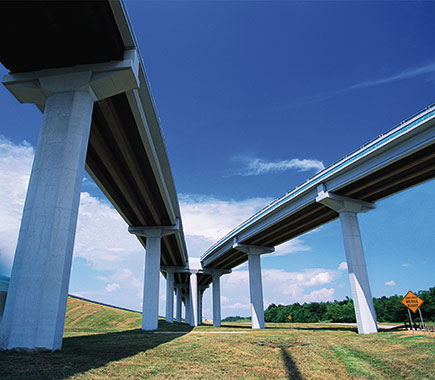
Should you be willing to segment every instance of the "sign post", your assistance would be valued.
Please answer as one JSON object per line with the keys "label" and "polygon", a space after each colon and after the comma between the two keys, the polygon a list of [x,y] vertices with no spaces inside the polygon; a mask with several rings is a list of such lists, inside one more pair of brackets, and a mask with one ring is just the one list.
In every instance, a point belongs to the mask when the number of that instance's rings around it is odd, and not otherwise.
{"label": "sign post", "polygon": [[420,314],[420,315],[424,332],[426,332],[421,312],[419,309],[421,305],[422,305],[424,301],[412,292],[408,290],[408,292],[401,302],[404,305],[408,308],[408,312],[410,319],[411,325],[412,331],[413,329],[413,334],[415,334],[411,315],[410,310],[414,312],[415,313],[418,309]]}
{"label": "sign post", "polygon": [[420,316],[424,332],[425,335],[426,331],[422,316],[421,309],[418,309]]}
{"label": "sign post", "polygon": [[408,307],[408,312],[410,320],[411,328],[413,332],[413,335],[415,335],[414,327],[411,315],[410,309]]}
{"label": "sign post", "polygon": [[288,318],[291,323],[292,321],[292,316],[290,315],[289,314]]}

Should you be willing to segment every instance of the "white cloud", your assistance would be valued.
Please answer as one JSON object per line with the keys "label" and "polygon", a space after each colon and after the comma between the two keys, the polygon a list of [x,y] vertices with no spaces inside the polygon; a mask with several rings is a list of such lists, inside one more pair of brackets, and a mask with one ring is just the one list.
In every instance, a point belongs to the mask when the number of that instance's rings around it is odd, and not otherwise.
{"label": "white cloud", "polygon": [[26,142],[17,145],[0,135],[0,219],[0,274],[4,274],[9,275],[12,265],[18,234],[28,183],[34,152],[33,148]]}
{"label": "white cloud", "polygon": [[403,262],[402,267],[408,267],[411,265],[408,263],[404,263]]}
{"label": "white cloud", "polygon": [[[262,276],[263,290],[265,305],[273,303],[278,304],[280,303],[287,304],[298,302],[302,303],[307,302],[332,300],[335,292],[335,288],[326,288],[325,285],[330,284],[342,274],[335,270],[320,268],[314,268],[312,269],[307,269],[301,272],[288,272],[281,269],[262,269]],[[227,304],[224,309],[231,309],[232,316],[235,313],[241,315],[246,312],[246,305],[249,305],[249,272],[246,270],[237,270],[228,275],[221,276],[221,292],[225,295]],[[319,289],[309,290],[309,288],[322,287]]]}
{"label": "white cloud", "polygon": [[310,302],[322,302],[333,301],[334,299],[334,295],[335,289],[333,288],[328,289],[326,288],[321,288],[323,289],[313,291],[308,294],[309,295],[304,295],[304,301],[309,303]]}
{"label": "white cloud", "polygon": [[273,161],[268,161],[258,158],[237,157],[236,160],[244,162],[244,167],[233,172],[232,175],[249,176],[256,176],[268,173],[277,173],[290,170],[306,171],[313,170],[318,172],[324,169],[324,165],[321,161],[313,159],[302,159],[294,158],[289,160]]}
{"label": "white cloud", "polygon": [[[207,249],[233,229],[242,223],[257,212],[272,202],[272,198],[253,198],[239,201],[233,200],[224,200],[211,197],[196,195],[188,195],[182,194],[180,197],[180,205],[186,242],[189,250],[189,256],[198,257],[205,253]],[[302,240],[297,238],[275,247],[276,249],[274,254],[265,256],[282,256],[298,252],[310,251],[311,247],[305,245]]]}
{"label": "white cloud", "polygon": [[232,200],[224,200],[206,196],[181,194],[179,197],[184,231],[189,252],[189,256],[196,257],[200,256],[213,244],[228,233],[235,227],[263,208],[271,202],[272,198],[254,198],[240,201]]}
{"label": "white cloud", "polygon": [[389,281],[385,282],[385,285],[388,286],[395,286],[396,284],[394,280]]}
{"label": "white cloud", "polygon": [[[283,256],[289,254],[300,252],[310,251],[312,247],[306,246],[303,242],[303,241],[298,238],[296,238],[279,245],[275,247],[275,251],[272,255],[279,256]],[[264,256],[267,257],[269,256]]]}
{"label": "white cloud", "polygon": [[223,305],[222,308],[227,309],[238,310],[242,310],[247,311],[245,310],[250,310],[250,304],[248,303],[243,303],[237,302],[231,305]]}
{"label": "white cloud", "polygon": [[107,284],[105,289],[106,289],[107,292],[114,292],[116,290],[120,289],[120,285],[116,283],[110,283],[112,284]]}
{"label": "white cloud", "polygon": [[348,266],[346,261],[345,263],[344,261],[340,263],[338,267],[338,271],[339,270],[345,271],[348,270]]}

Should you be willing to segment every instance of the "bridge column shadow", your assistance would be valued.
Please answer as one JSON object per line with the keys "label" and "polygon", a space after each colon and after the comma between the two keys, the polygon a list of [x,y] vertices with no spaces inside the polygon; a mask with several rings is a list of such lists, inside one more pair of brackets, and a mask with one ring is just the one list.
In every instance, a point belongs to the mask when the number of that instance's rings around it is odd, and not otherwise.
{"label": "bridge column shadow", "polygon": [[287,379],[292,380],[305,380],[305,379],[300,372],[296,364],[289,353],[287,349],[283,347],[281,347],[281,352],[283,363],[285,367],[287,375]]}
{"label": "bridge column shadow", "polygon": [[77,374],[82,374],[92,369],[103,367],[110,362],[117,361],[143,353],[160,345],[182,336],[193,329],[189,326],[184,326],[174,333],[157,334],[139,329],[118,332],[100,333],[63,338],[62,351],[52,352],[30,352],[0,351],[0,380],[17,380],[30,379],[57,380],[64,379]]}

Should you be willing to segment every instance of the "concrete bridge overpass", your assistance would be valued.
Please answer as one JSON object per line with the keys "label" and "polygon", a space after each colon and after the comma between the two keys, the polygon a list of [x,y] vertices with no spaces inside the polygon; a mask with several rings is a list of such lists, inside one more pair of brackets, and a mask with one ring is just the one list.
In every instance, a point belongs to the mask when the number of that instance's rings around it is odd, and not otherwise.
{"label": "concrete bridge overpass", "polygon": [[359,332],[368,333],[377,331],[376,320],[361,241],[357,218],[357,213],[373,209],[376,201],[435,177],[435,106],[431,106],[373,140],[322,171],[251,217],[212,246],[200,259],[204,268],[231,269],[248,260],[249,265],[250,289],[253,328],[264,328],[264,309],[262,293],[260,255],[273,252],[275,246],[283,243],[339,217],[341,221],[344,242]]}
{"label": "concrete bridge overpass", "polygon": [[[0,335],[0,348],[60,349],[61,343],[81,185],[84,167],[126,222],[146,250],[145,261],[143,329],[157,329],[160,266],[188,268],[188,258],[178,200],[158,117],[137,43],[123,1],[110,1],[36,1],[32,2],[6,1],[0,3],[0,32],[3,36],[0,61],[11,73],[3,78],[3,83],[21,103],[34,103],[44,114],[23,215]],[[173,286],[189,286],[189,273],[173,271]]]}
{"label": "concrete bridge overpass", "polygon": [[253,327],[262,327],[261,275],[260,254],[272,251],[274,246],[338,217],[337,209],[350,226],[354,226],[357,212],[373,207],[371,202],[434,177],[434,143],[433,108],[428,109],[330,167],[251,218],[211,248],[196,266],[188,259],[178,201],[159,121],[136,40],[122,1],[33,2],[0,1],[0,31],[5,36],[0,53],[0,60],[10,72],[2,82],[20,102],[34,103],[44,115],[28,191],[9,288],[3,284],[8,293],[0,334],[0,348],[60,349],[61,343],[81,183],[84,167],[109,199],[145,248],[144,300],[142,329],[151,330],[157,327],[160,270],[167,279],[167,321],[173,322],[174,288],[176,292],[176,319],[181,321],[181,304],[185,303],[187,321],[194,326],[201,322],[201,297],[206,288],[213,282],[213,317],[215,325],[220,326],[220,277],[249,258],[251,278],[251,298],[254,305]]}

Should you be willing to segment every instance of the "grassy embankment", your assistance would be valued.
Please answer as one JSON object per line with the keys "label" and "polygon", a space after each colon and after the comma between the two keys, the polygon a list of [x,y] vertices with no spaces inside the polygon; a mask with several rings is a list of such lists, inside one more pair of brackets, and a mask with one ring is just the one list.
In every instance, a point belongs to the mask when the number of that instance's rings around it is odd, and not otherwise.
{"label": "grassy embankment", "polygon": [[[163,321],[159,321],[159,333],[140,331],[140,314],[114,309],[77,300],[69,299],[62,352],[50,353],[34,353],[0,352],[0,379],[45,379],[236,379],[420,379],[435,379],[435,334],[412,336],[412,332],[383,332],[367,336],[358,335],[353,328],[318,324],[268,324],[265,330],[252,331],[247,323],[227,323],[220,330],[209,326],[201,326],[194,329],[183,324],[170,325]],[[215,334],[233,331],[237,334]]]}

